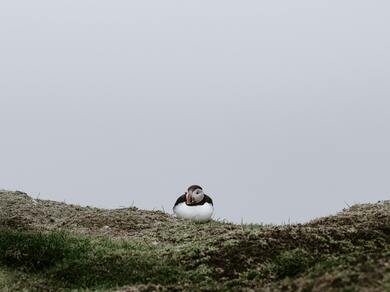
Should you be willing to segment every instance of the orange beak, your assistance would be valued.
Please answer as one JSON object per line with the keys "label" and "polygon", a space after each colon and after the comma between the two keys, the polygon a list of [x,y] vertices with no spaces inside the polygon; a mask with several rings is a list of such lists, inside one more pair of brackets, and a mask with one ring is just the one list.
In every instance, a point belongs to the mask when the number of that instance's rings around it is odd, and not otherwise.
{"label": "orange beak", "polygon": [[191,204],[192,200],[192,196],[191,195],[187,193],[186,196],[186,202],[187,204]]}

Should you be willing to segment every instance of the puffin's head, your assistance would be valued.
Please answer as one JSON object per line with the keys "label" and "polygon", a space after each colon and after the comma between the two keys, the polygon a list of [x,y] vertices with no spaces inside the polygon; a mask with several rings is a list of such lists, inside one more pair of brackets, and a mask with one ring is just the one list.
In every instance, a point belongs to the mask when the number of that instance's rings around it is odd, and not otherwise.
{"label": "puffin's head", "polygon": [[186,203],[189,205],[198,203],[203,200],[204,196],[204,194],[203,190],[200,186],[196,185],[193,185],[188,188],[186,196]]}

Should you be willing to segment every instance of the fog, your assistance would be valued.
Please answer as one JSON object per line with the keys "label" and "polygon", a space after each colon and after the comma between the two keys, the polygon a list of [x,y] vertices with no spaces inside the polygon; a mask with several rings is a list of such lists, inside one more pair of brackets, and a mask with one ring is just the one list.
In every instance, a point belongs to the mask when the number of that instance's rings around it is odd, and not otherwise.
{"label": "fog", "polygon": [[0,188],[26,191],[34,197],[108,208],[133,205],[143,209],[171,211],[174,202],[190,184],[200,184],[214,200],[216,219],[238,222],[274,223],[303,222],[316,217],[335,213],[355,203],[390,199],[390,22],[388,1],[80,1],[0,1]]}

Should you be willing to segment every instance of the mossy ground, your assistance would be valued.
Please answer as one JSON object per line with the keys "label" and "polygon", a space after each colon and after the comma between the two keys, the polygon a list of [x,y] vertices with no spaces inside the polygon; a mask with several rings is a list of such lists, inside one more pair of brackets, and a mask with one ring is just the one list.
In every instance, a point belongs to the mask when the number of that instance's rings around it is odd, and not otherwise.
{"label": "mossy ground", "polygon": [[268,225],[238,225],[217,221],[201,224],[176,219],[162,212],[144,211],[133,208],[108,210],[70,205],[50,201],[34,200],[21,192],[0,192],[0,291],[7,291],[106,291],[205,290],[210,291],[221,290],[242,291],[261,290],[322,291],[327,290],[342,291],[390,291],[390,202],[374,204],[357,205],[336,215],[315,220],[310,223],[278,226]]}

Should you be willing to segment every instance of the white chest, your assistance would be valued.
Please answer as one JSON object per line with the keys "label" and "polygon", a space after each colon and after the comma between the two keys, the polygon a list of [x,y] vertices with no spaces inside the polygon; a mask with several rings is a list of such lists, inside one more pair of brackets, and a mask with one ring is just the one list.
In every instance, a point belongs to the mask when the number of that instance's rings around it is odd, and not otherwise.
{"label": "white chest", "polygon": [[212,204],[206,203],[202,205],[192,206],[188,206],[188,205],[184,203],[180,203],[173,208],[173,210],[177,217],[193,220],[199,222],[205,222],[210,220],[212,216],[214,209]]}

